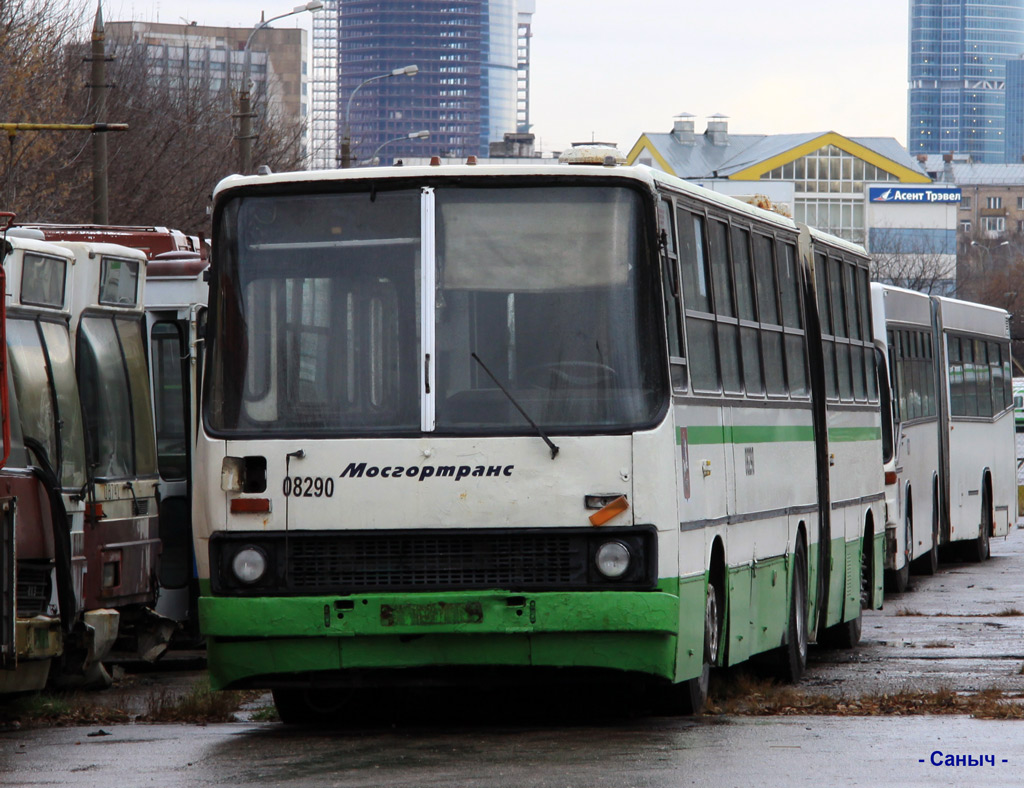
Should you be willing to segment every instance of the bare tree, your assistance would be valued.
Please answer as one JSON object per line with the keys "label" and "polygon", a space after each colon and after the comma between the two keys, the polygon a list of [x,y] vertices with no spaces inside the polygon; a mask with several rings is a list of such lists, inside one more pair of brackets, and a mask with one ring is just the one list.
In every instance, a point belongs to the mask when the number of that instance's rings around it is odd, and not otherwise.
{"label": "bare tree", "polygon": [[1013,351],[1015,374],[1024,375],[1024,367],[1019,363],[1024,357],[1024,238],[1019,233],[990,238],[979,233],[972,235],[962,235],[959,244],[957,297],[1007,310],[1011,315],[1010,329]]}
{"label": "bare tree", "polygon": [[[209,220],[206,212],[212,189],[221,178],[235,171],[234,97],[226,84],[217,86],[185,69],[171,78],[147,59],[145,43],[113,46],[108,39],[107,51],[113,59],[108,65],[107,120],[129,125],[129,131],[110,136],[108,165],[110,220],[113,224],[164,225],[195,233],[207,233]],[[20,4],[0,0],[0,111],[16,122],[92,122],[88,115],[88,47],[95,8],[93,0],[36,0],[31,14]],[[79,223],[91,220],[91,158],[87,133],[21,133],[3,163],[9,185],[2,194],[4,209],[17,211],[21,221]],[[254,97],[256,139],[253,159],[276,170],[300,169],[302,125],[285,121],[260,94]]]}
{"label": "bare tree", "polygon": [[[83,3],[78,0],[38,0],[34,3],[0,0],[0,121],[8,123],[74,123],[83,121],[68,106],[69,95],[81,82],[78,65],[68,50],[74,42],[82,40],[81,33],[85,20]],[[9,136],[0,155],[0,207],[21,213],[60,212],[76,189],[88,189],[88,182],[76,165],[83,157],[88,160],[89,136],[80,132],[72,134],[57,132],[22,131]]]}
{"label": "bare tree", "polygon": [[948,295],[955,286],[957,271],[957,257],[955,249],[950,249],[941,237],[916,234],[910,235],[895,228],[884,227],[871,229],[870,242],[873,280],[929,294]]}

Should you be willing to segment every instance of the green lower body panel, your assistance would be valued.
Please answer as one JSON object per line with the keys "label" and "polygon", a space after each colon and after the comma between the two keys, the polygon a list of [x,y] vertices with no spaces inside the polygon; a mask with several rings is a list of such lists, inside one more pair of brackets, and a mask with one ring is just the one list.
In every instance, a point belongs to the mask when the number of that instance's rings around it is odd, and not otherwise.
{"label": "green lower body panel", "polygon": [[200,623],[207,640],[209,670],[214,688],[272,686],[283,677],[358,669],[393,669],[441,666],[528,666],[605,668],[643,673],[675,681],[699,675],[703,639],[704,577],[687,582],[663,581],[657,591],[545,592],[519,594],[500,591],[370,594],[341,597],[214,597],[207,592],[200,600]]}
{"label": "green lower body panel", "polygon": [[[793,557],[787,556],[773,558],[747,565],[728,568],[727,665],[736,665],[755,655],[783,645],[788,621],[792,579]],[[836,538],[831,544],[828,608],[821,620],[823,626],[830,627],[855,618],[860,613],[860,589],[863,546],[860,540],[848,542]],[[882,603],[882,571],[885,539],[884,533],[875,535],[872,551],[872,608],[879,609]],[[818,593],[819,545],[809,546],[809,566],[808,591],[813,619],[820,601]]]}

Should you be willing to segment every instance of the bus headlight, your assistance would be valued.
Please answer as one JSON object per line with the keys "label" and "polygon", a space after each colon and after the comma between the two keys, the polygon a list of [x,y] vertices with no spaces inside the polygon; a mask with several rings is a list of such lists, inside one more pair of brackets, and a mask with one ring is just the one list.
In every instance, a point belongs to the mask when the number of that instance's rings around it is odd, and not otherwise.
{"label": "bus headlight", "polygon": [[623,575],[629,569],[631,557],[628,547],[620,541],[610,541],[601,545],[596,552],[595,561],[597,568],[606,578],[617,578]]}
{"label": "bus headlight", "polygon": [[232,560],[232,570],[235,576],[241,583],[250,585],[259,581],[267,571],[267,558],[263,550],[254,546],[247,546],[237,552]]}

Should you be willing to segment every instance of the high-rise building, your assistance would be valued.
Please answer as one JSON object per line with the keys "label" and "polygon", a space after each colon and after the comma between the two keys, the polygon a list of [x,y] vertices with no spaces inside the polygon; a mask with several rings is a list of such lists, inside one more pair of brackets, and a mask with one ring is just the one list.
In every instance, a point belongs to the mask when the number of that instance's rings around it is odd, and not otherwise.
{"label": "high-rise building", "polygon": [[[341,141],[349,130],[353,163],[366,162],[378,151],[382,161],[423,155],[428,151],[449,156],[487,155],[490,141],[501,141],[506,133],[520,131],[529,124],[528,91],[530,22],[535,0],[420,0],[414,4],[402,0],[325,0],[324,8],[313,17],[312,156],[314,168],[338,166],[341,158]],[[415,76],[391,76],[391,72],[413,64],[419,68]],[[407,139],[406,135],[423,130],[430,131],[429,139]]]}
{"label": "high-rise building", "polygon": [[974,0],[910,0],[910,25],[908,149],[913,154],[967,153],[974,161],[998,163],[1005,161],[1006,149],[1006,62],[1024,53],[1024,2],[1008,0],[985,2]]}
{"label": "high-rise building", "polygon": [[1006,62],[1005,104],[1006,124],[1005,163],[1020,164],[1024,159],[1024,55]]}
{"label": "high-rise building", "polygon": [[298,138],[298,156],[307,157],[309,145],[307,119],[307,33],[301,28],[263,28],[250,38],[253,28],[241,28],[125,21],[105,23],[108,51],[124,57],[133,47],[147,64],[149,77],[173,91],[183,92],[199,87],[213,96],[222,96],[227,107],[232,108],[237,93],[248,78],[257,118],[269,112],[277,119],[302,130]]}

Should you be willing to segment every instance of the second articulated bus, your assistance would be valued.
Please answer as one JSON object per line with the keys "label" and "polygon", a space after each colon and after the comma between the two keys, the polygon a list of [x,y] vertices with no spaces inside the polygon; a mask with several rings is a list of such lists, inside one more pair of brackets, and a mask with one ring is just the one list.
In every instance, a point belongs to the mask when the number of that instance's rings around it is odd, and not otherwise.
{"label": "second articulated bus", "polygon": [[906,588],[911,564],[927,575],[936,572],[940,547],[957,542],[966,556],[978,561],[988,557],[990,537],[1004,535],[1016,517],[1014,424],[1008,314],[1003,310],[979,304],[927,295],[887,285],[872,284],[876,343],[886,362],[891,405],[892,440],[886,451],[887,514],[886,567],[890,587],[898,593]]}
{"label": "second articulated bus", "polygon": [[231,177],[216,188],[207,359],[195,460],[194,522],[202,623],[214,687],[270,687],[284,720],[337,715],[348,688],[418,681],[503,682],[520,670],[536,681],[583,668],[638,675],[663,684],[666,706],[690,712],[704,702],[709,669],[769,655],[785,679],[801,676],[811,640],[851,645],[859,639],[862,606],[880,606],[884,530],[881,428],[871,332],[867,255],[856,246],[644,167],[600,166],[535,167],[433,166]]}

